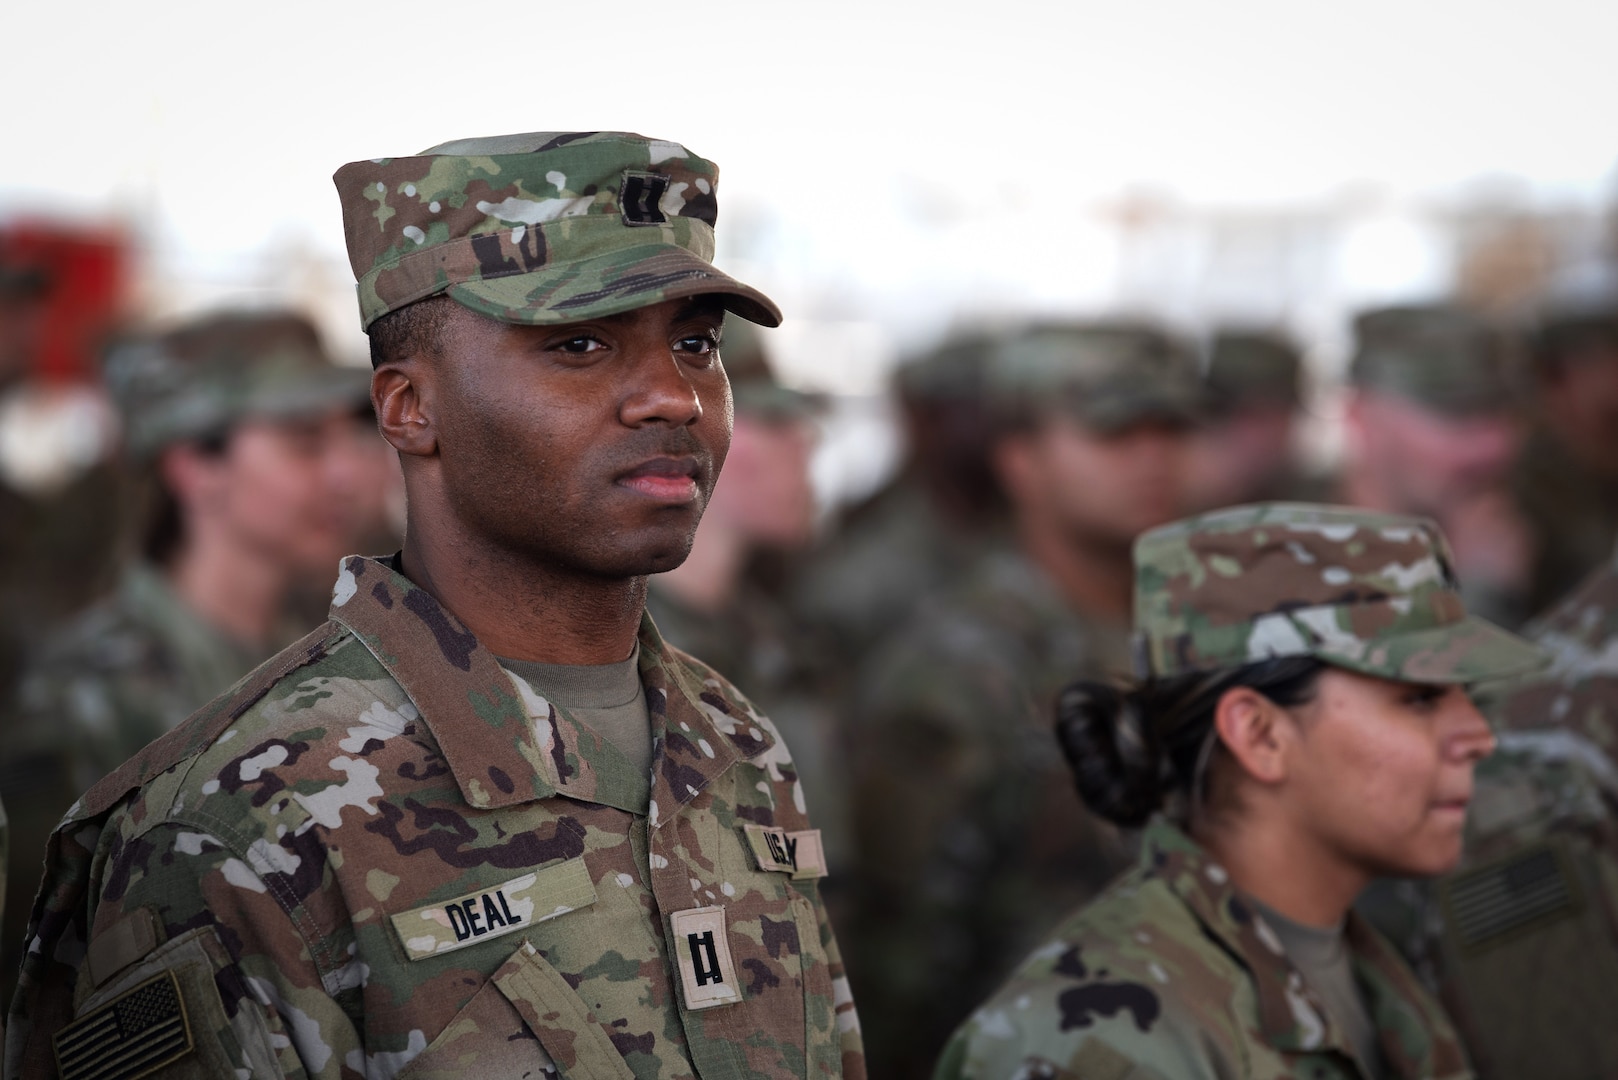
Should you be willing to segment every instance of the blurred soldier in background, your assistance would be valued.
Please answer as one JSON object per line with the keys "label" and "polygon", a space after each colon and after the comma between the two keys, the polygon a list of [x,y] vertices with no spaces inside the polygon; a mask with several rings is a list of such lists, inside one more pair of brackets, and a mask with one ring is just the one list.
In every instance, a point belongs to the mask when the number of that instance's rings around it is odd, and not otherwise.
{"label": "blurred soldier in background", "polygon": [[1601,562],[1618,540],[1618,309],[1585,309],[1548,314],[1535,334],[1533,352],[1537,416],[1516,476],[1517,495],[1531,523],[1537,545],[1531,602],[1536,613],[1567,594],[1584,575]]}
{"label": "blurred soldier in background", "polygon": [[1618,707],[1618,552],[1574,593],[1528,631],[1553,659],[1549,669],[1490,689],[1481,699],[1498,732],[1499,751],[1479,766],[1467,822],[1466,855],[1458,871],[1435,883],[1379,882],[1362,899],[1360,909],[1395,942],[1444,1001],[1465,1040],[1480,1078],[1532,1077],[1559,1080],[1618,1075],[1618,1029],[1612,1022],[1611,988],[1618,979]]}
{"label": "blurred soldier in background", "polygon": [[1506,335],[1470,313],[1450,306],[1385,308],[1364,312],[1355,321],[1356,346],[1349,373],[1352,392],[1347,411],[1344,471],[1326,500],[1372,509],[1434,518],[1450,538],[1468,609],[1503,625],[1515,628],[1526,618],[1533,553],[1531,535],[1510,491],[1510,472],[1524,441],[1516,356]]}
{"label": "blurred soldier in background", "polygon": [[[230,314],[195,321],[157,339],[123,344],[108,357],[107,379],[125,418],[126,454],[140,476],[139,557],[126,568],[115,592],[60,629],[39,648],[22,678],[12,727],[0,752],[0,795],[13,810],[13,865],[4,936],[4,977],[9,988],[47,838],[76,795],[222,691],[306,627],[286,627],[281,619],[290,589],[311,574],[329,578],[354,537],[353,507],[360,478],[357,409],[369,415],[369,372],[332,365],[309,323],[291,314]],[[362,437],[375,438],[373,421]]]}
{"label": "blurred soldier in background", "polygon": [[769,333],[742,319],[726,319],[721,352],[734,401],[734,424],[729,452],[684,564],[650,578],[647,609],[664,640],[721,671],[772,719],[793,750],[793,764],[820,831],[830,874],[820,885],[838,926],[845,924],[833,890],[847,885],[848,834],[847,789],[840,713],[842,670],[828,649],[796,624],[787,610],[748,576],[749,561],[763,554],[796,551],[808,543],[814,529],[815,499],[808,466],[816,438],[814,417],[821,403],[813,396],[782,386],[773,374],[764,344]]}
{"label": "blurred soldier in background", "polygon": [[979,999],[990,991],[1062,912],[1090,897],[1128,862],[1118,835],[1077,807],[1051,727],[1055,695],[1078,672],[1099,677],[1129,669],[1130,545],[1136,533],[1175,517],[1183,503],[1184,457],[1200,391],[1191,353],[1153,328],[1126,323],[1039,326],[998,345],[988,375],[998,421],[991,456],[1015,526],[1015,542],[986,554],[958,587],[919,609],[861,673],[854,765],[861,896],[860,949],[851,951],[851,970],[883,1076],[915,1075]]}
{"label": "blurred soldier in background", "polygon": [[989,459],[990,410],[985,396],[984,367],[992,339],[976,334],[955,337],[897,369],[894,385],[907,453],[898,475],[880,491],[845,514],[831,531],[827,541],[798,573],[790,603],[803,621],[823,629],[848,664],[859,663],[871,648],[910,618],[919,597],[934,595],[953,584],[978,557],[1002,523],[1003,504]]}
{"label": "blurred soldier in background", "polygon": [[1301,354],[1293,344],[1273,334],[1241,330],[1224,330],[1213,335],[1203,382],[1207,396],[1207,417],[1194,435],[1187,473],[1188,505],[1195,510],[1298,497],[1301,483],[1295,439],[1296,422],[1301,405]]}

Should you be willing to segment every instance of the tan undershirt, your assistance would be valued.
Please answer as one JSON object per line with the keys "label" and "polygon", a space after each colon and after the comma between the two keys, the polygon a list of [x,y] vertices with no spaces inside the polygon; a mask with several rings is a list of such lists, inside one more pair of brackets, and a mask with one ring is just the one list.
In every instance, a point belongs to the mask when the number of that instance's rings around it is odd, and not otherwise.
{"label": "tan undershirt", "polygon": [[557,665],[498,658],[498,662],[508,671],[526,681],[538,693],[589,728],[622,753],[646,785],[649,799],[652,738],[650,717],[638,670],[639,646],[626,661],[603,665]]}
{"label": "tan undershirt", "polygon": [[1324,928],[1298,923],[1249,897],[1250,901],[1280,940],[1287,956],[1307,984],[1318,996],[1332,1018],[1343,1031],[1350,1047],[1374,1080],[1387,1076],[1375,1027],[1356,982],[1343,924]]}

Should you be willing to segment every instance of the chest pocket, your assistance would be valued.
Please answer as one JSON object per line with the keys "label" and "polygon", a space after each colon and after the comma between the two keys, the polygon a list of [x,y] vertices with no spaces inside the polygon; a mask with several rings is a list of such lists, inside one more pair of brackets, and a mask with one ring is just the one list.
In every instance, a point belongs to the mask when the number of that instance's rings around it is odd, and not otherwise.
{"label": "chest pocket", "polygon": [[633,1074],[611,1040],[607,1030],[558,972],[525,940],[445,1027],[438,1037],[398,1074],[398,1080],[464,1080],[469,1073],[479,1080],[633,1080]]}

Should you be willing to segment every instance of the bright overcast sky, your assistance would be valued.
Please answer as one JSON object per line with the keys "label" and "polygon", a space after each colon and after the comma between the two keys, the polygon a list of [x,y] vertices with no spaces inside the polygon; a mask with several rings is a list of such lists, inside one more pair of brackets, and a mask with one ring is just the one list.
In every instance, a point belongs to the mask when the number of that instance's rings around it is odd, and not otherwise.
{"label": "bright overcast sky", "polygon": [[7,14],[0,208],[80,208],[137,215],[156,255],[209,272],[242,264],[288,234],[339,257],[342,226],[330,174],[348,159],[407,154],[452,137],[530,130],[625,128],[680,141],[723,166],[721,225],[768,220],[778,254],[826,275],[880,281],[884,265],[910,274],[902,256],[936,219],[996,219],[998,207],[1015,202],[1019,222],[1054,221],[1134,185],[1210,205],[1300,203],[1364,181],[1401,193],[1432,192],[1488,175],[1520,176],[1538,196],[1592,200],[1605,195],[1615,157],[1612,111],[1618,100],[1618,4],[1596,0],[1359,0],[1331,5],[1301,0],[1143,0],[1069,3],[992,0],[969,6],[941,0],[585,6],[283,0],[272,4],[95,1],[79,5],[13,4]]}

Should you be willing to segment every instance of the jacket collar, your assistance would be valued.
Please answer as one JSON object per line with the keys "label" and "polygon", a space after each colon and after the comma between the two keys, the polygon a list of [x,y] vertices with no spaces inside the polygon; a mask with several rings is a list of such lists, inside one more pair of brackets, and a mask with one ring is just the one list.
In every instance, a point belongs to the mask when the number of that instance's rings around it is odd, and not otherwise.
{"label": "jacket collar", "polygon": [[[1349,1040],[1287,957],[1279,938],[1250,904],[1236,890],[1227,872],[1184,832],[1159,817],[1148,829],[1143,841],[1142,866],[1146,875],[1158,877],[1181,899],[1210,936],[1246,969],[1252,980],[1259,1011],[1259,1034],[1265,1043],[1283,1052],[1300,1053],[1334,1050],[1352,1057]],[[1465,1058],[1458,1041],[1440,1009],[1393,950],[1357,914],[1349,912],[1346,931],[1357,978],[1392,1074],[1403,1077],[1446,1077],[1466,1075]]]}
{"label": "jacket collar", "polygon": [[[620,760],[593,731],[548,702],[541,686],[525,701],[511,678],[459,619],[385,562],[353,555],[342,562],[329,617],[351,631],[402,688],[437,742],[467,804],[482,809],[495,809],[559,795],[618,806],[620,785],[612,782],[610,766]],[[665,645],[649,618],[643,617],[640,630],[640,675],[647,694],[654,744],[649,820],[654,828],[736,762],[781,753],[772,730],[719,681]]]}

